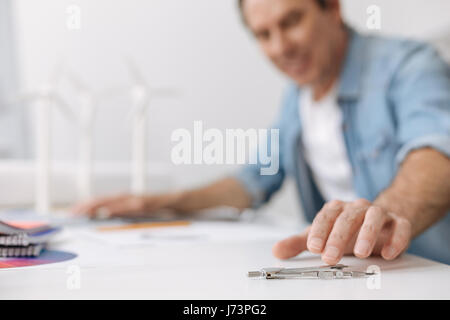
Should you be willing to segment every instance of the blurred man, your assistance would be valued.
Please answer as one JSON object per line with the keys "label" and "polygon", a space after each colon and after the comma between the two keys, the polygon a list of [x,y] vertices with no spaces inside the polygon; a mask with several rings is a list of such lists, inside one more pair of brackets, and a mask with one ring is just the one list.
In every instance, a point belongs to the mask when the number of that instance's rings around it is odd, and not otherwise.
{"label": "blurred man", "polygon": [[342,20],[339,0],[240,0],[239,5],[244,22],[254,35],[262,50],[277,68],[292,80],[286,92],[279,116],[273,128],[279,128],[280,169],[276,175],[260,175],[260,165],[248,165],[234,175],[203,188],[168,194],[141,196],[125,195],[95,200],[78,206],[73,211],[93,215],[101,208],[113,216],[142,212],[151,213],[164,208],[184,213],[217,206],[230,206],[238,208],[257,208],[266,203],[281,186],[287,175],[295,178],[304,213],[311,224],[304,232],[275,244],[272,252],[281,259],[292,257],[305,250],[322,255],[322,259],[329,264],[336,264],[344,254],[353,254],[363,259],[375,253],[390,261],[406,250],[429,258],[450,263],[450,218],[448,214],[450,207],[450,69],[429,46],[417,42],[362,35],[349,28]]}

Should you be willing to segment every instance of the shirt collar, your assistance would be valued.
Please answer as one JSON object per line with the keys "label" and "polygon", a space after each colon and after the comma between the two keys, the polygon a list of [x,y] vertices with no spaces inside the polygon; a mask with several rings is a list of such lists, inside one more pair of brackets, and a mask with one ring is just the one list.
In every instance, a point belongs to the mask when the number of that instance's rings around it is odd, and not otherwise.
{"label": "shirt collar", "polygon": [[347,30],[349,35],[349,41],[346,56],[339,79],[338,96],[339,99],[356,99],[359,95],[361,87],[363,67],[366,61],[365,52],[365,45],[364,38],[354,30],[347,26]]}

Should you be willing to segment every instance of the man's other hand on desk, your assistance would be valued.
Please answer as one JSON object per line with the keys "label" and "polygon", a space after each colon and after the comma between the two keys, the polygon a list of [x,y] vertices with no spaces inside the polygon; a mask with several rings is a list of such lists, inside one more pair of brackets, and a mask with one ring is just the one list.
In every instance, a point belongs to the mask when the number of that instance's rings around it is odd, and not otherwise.
{"label": "man's other hand on desk", "polygon": [[249,207],[250,203],[250,196],[239,182],[233,178],[224,178],[211,184],[195,189],[151,195],[137,195],[125,194],[94,199],[90,201],[76,205],[71,211],[76,214],[84,214],[93,217],[102,217],[106,218],[111,217],[150,215],[162,210],[167,210],[182,213],[196,212],[200,210],[222,206],[227,206],[242,209]]}
{"label": "man's other hand on desk", "polygon": [[322,260],[331,265],[337,264],[344,254],[353,254],[360,258],[365,258],[373,254],[379,255],[388,260],[394,259],[407,249],[412,235],[411,223],[405,218],[390,212],[363,199],[351,202],[333,201],[327,203],[317,215],[312,224],[302,234],[290,237],[275,244],[273,251],[274,255],[281,259],[286,259],[297,255],[305,250],[322,255]]}
{"label": "man's other hand on desk", "polygon": [[78,204],[70,210],[75,214],[80,214],[87,215],[91,217],[110,218],[114,217],[135,216],[141,216],[150,214],[161,210],[170,209],[177,200],[179,195],[175,193],[171,194],[149,195],[144,196],[128,194],[124,194],[100,198]]}

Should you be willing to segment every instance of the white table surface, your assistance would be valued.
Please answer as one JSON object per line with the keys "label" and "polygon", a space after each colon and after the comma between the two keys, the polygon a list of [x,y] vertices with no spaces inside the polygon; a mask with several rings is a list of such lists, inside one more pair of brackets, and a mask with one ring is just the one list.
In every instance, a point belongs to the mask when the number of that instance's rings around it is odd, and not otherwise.
{"label": "white table surface", "polygon": [[[379,258],[359,259],[355,257],[344,257],[341,262],[364,272],[369,265],[376,265],[380,267],[379,289],[369,288],[367,279],[319,280],[310,279],[280,280],[251,279],[246,276],[247,271],[267,267],[279,266],[292,267],[314,266],[323,264],[319,256],[305,253],[287,261],[281,261],[272,256],[271,249],[277,237],[282,238],[282,233],[291,234],[292,230],[280,230],[279,236],[259,240],[245,241],[234,239],[231,233],[229,241],[204,242],[164,245],[151,245],[115,246],[86,237],[84,232],[92,226],[67,227],[63,241],[52,245],[52,249],[62,250],[77,253],[77,257],[69,261],[46,265],[8,269],[0,269],[0,299],[252,299],[450,299],[450,266],[410,255],[404,255],[400,258],[390,262]],[[72,265],[79,270],[80,287],[71,289],[68,285]],[[220,227],[223,222],[212,222]]]}

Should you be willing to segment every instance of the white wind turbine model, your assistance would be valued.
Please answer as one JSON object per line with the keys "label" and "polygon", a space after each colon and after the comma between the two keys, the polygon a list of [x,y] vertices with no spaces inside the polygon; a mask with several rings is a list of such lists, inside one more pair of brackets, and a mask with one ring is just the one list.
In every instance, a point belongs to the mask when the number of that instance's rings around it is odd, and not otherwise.
{"label": "white wind turbine model", "polygon": [[74,117],[72,120],[76,122],[79,134],[78,165],[76,176],[77,176],[76,181],[79,201],[83,201],[89,199],[92,195],[92,165],[93,161],[92,157],[93,151],[93,128],[96,105],[96,98],[92,91],[74,74],[66,72],[66,76],[76,90],[78,96],[79,110],[78,117]]}
{"label": "white wind turbine model", "polygon": [[14,103],[27,102],[32,103],[35,114],[35,192],[35,208],[36,212],[42,215],[49,214],[51,207],[51,118],[53,108],[58,107],[67,117],[72,117],[70,110],[62,98],[57,94],[56,87],[57,73],[52,80],[41,86],[36,91],[19,95]]}
{"label": "white wind turbine model", "polygon": [[174,97],[178,96],[178,92],[174,89],[170,88],[153,88],[149,87],[144,78],[134,63],[128,59],[128,68],[133,81],[130,91],[130,96],[132,103],[132,152],[131,156],[132,160],[131,177],[131,189],[134,194],[142,194],[146,192],[147,169],[147,138],[148,124],[147,113],[151,99],[158,97]]}

